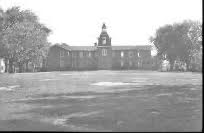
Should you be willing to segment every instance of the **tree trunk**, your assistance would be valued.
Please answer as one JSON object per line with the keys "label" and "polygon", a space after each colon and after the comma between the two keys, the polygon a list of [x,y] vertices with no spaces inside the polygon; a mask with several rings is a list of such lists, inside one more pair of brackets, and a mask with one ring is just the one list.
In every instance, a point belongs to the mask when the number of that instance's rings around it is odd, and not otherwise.
{"label": "tree trunk", "polygon": [[170,61],[170,71],[173,71],[174,63],[174,61]]}
{"label": "tree trunk", "polygon": [[21,64],[19,64],[19,73],[22,73],[23,71],[23,65]]}
{"label": "tree trunk", "polygon": [[28,72],[28,62],[26,62],[26,72]]}
{"label": "tree trunk", "polygon": [[5,59],[5,73],[9,72],[8,71],[8,59]]}
{"label": "tree trunk", "polygon": [[170,64],[170,71],[173,71],[173,64]]}
{"label": "tree trunk", "polygon": [[189,63],[186,63],[186,71],[189,71],[190,70],[190,66]]}
{"label": "tree trunk", "polygon": [[33,64],[33,72],[35,72],[35,64]]}
{"label": "tree trunk", "polygon": [[186,66],[186,71],[190,71],[191,67],[190,69],[191,65],[190,60],[185,60]]}
{"label": "tree trunk", "polygon": [[13,73],[14,72],[13,69],[13,60],[11,59],[9,59],[9,73]]}

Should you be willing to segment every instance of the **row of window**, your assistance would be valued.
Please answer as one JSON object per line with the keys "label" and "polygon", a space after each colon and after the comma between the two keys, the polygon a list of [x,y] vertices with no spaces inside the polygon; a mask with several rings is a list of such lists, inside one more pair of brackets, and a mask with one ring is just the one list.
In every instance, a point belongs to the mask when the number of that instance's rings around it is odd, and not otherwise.
{"label": "row of window", "polygon": [[[102,49],[102,56],[106,56],[107,54],[107,49]],[[133,52],[131,51],[129,51],[129,57],[133,57]],[[124,55],[124,51],[121,51],[120,54],[120,55],[123,59]],[[139,51],[138,53],[137,51],[137,56],[140,57]],[[112,55],[115,56],[115,53],[113,51]]]}
{"label": "row of window", "polygon": [[66,53],[67,57],[68,55],[69,57],[70,53],[69,51],[64,52],[66,51],[62,50],[60,52],[60,57],[64,57]]}
{"label": "row of window", "polygon": [[[129,61],[129,67],[132,67],[133,66],[133,62],[131,61]],[[124,67],[124,62],[122,60],[120,63],[121,67]],[[137,66],[141,66],[141,62],[138,62],[134,65]]]}
{"label": "row of window", "polygon": [[107,49],[102,49],[102,56],[107,56]]}
{"label": "row of window", "polygon": [[[82,52],[79,53],[80,58],[82,58],[84,55],[84,53]],[[90,51],[87,56],[90,57],[92,56],[92,53]]]}
{"label": "row of window", "polygon": [[[66,51],[60,51],[60,57],[64,57],[66,53],[66,56],[69,56],[70,54],[70,52],[69,51],[65,52]],[[79,55],[81,58],[84,56],[84,52],[80,52]],[[91,57],[92,55],[92,53],[90,51],[88,54],[88,57]]]}
{"label": "row of window", "polygon": [[[70,55],[70,52],[69,51],[65,52],[65,51],[60,51],[60,57],[64,57],[66,52],[67,57],[68,56]],[[107,56],[107,49],[102,49],[102,56]],[[84,56],[84,52],[81,51],[79,54],[80,58],[82,58]],[[129,51],[129,57],[133,57],[133,52],[131,51]],[[120,55],[123,59],[124,55],[124,51],[121,51],[120,54]],[[91,57],[92,55],[92,54],[90,51],[88,54],[88,57]],[[137,51],[137,56],[140,57],[140,53],[138,52]],[[113,53],[113,57],[115,54],[116,53]]]}
{"label": "row of window", "polygon": [[[60,66],[61,68],[65,66],[65,62],[62,60],[60,60]],[[133,66],[133,62],[131,61],[129,61],[129,67],[132,67]],[[124,67],[124,61],[121,61],[120,63],[121,67]],[[137,62],[135,65],[139,67],[140,65],[141,67],[141,62]]]}
{"label": "row of window", "polygon": [[[131,51],[129,51],[128,55],[129,53],[129,57],[133,57],[134,53]],[[124,55],[124,52],[122,51],[121,50],[120,55],[123,59]],[[140,53],[138,52],[137,51],[137,56],[140,57]]]}

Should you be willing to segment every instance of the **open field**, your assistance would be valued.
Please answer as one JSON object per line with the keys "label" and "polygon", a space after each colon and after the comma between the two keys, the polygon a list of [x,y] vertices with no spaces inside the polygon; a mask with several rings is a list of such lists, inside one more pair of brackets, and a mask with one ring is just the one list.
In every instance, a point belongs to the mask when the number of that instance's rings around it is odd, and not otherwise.
{"label": "open field", "polygon": [[83,72],[55,72],[11,74],[0,74],[0,130],[10,130],[49,131],[201,131],[202,127],[202,73],[178,73],[146,71],[85,71]]}

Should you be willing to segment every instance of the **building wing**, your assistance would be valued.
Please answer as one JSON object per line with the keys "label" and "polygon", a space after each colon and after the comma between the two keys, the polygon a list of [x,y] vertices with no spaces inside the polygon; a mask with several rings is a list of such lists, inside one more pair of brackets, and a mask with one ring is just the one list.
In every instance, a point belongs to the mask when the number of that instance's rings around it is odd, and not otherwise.
{"label": "building wing", "polygon": [[[58,44],[56,44],[51,47],[56,46],[57,46],[62,48],[66,50],[73,51],[96,51],[97,49],[97,47],[95,46],[70,46],[66,44],[60,44],[62,45]],[[152,46],[150,45],[139,45],[135,46],[111,46],[112,50],[151,50]]]}

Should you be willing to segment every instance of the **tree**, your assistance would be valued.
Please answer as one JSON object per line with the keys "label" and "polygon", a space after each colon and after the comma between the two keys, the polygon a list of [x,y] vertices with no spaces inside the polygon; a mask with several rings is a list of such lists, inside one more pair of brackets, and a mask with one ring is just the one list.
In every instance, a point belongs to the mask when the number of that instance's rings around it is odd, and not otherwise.
{"label": "tree", "polygon": [[[190,66],[192,70],[193,69],[197,71],[201,71],[202,67],[202,24],[200,22],[196,21],[188,21],[188,22],[190,25],[191,26],[189,30],[188,35],[191,41],[191,45],[192,44],[189,51],[190,55],[190,64],[191,62]],[[195,67],[197,68],[194,68]]]}
{"label": "tree", "polygon": [[180,56],[180,60],[185,62],[187,66],[188,71],[192,64],[191,65],[192,60],[194,57],[194,55],[201,55],[199,54],[198,54],[202,47],[202,27],[201,23],[197,21],[186,20],[181,23],[177,24],[175,27],[177,31],[181,33],[185,46],[186,46],[185,49],[181,50],[183,51]]}
{"label": "tree", "polygon": [[176,59],[179,55],[183,45],[176,45],[183,43],[181,39],[180,38],[180,34],[176,31],[172,25],[165,25],[165,26],[158,29],[156,33],[156,37],[151,37],[150,40],[155,46],[157,50],[158,54],[158,56],[162,59],[168,60],[170,63],[170,70],[174,69],[173,68],[173,65]]}
{"label": "tree", "polygon": [[0,7],[0,57],[3,56],[3,50],[4,52],[3,48],[2,37],[2,33],[4,22],[4,12]]}
{"label": "tree", "polygon": [[13,65],[15,65],[19,67],[19,71],[22,72],[22,68],[24,64],[29,64],[27,63],[31,62],[35,64],[38,57],[39,59],[41,55],[42,56],[43,47],[46,47],[48,43],[47,41],[47,37],[51,31],[51,30],[42,24],[38,22],[38,20],[37,16],[33,13],[31,11],[27,10],[20,11],[19,7],[14,7],[12,8],[7,10],[5,13],[4,24],[2,34],[2,38],[1,40],[4,45],[4,49],[6,49],[6,53],[3,55],[5,59],[9,60],[9,68],[10,68],[9,72],[13,72]]}
{"label": "tree", "polygon": [[150,37],[150,42],[154,44],[157,49],[158,55],[161,59],[167,59],[170,63],[170,70],[173,70],[174,63],[177,59],[178,60],[185,62],[187,66],[187,69],[189,69],[193,53],[195,53],[195,51],[200,49],[202,40],[201,32],[202,26],[197,22],[192,21],[188,20],[190,21],[184,21],[181,23],[175,23],[172,25],[166,25],[162,27],[159,28],[156,32],[156,36],[154,37]]}

